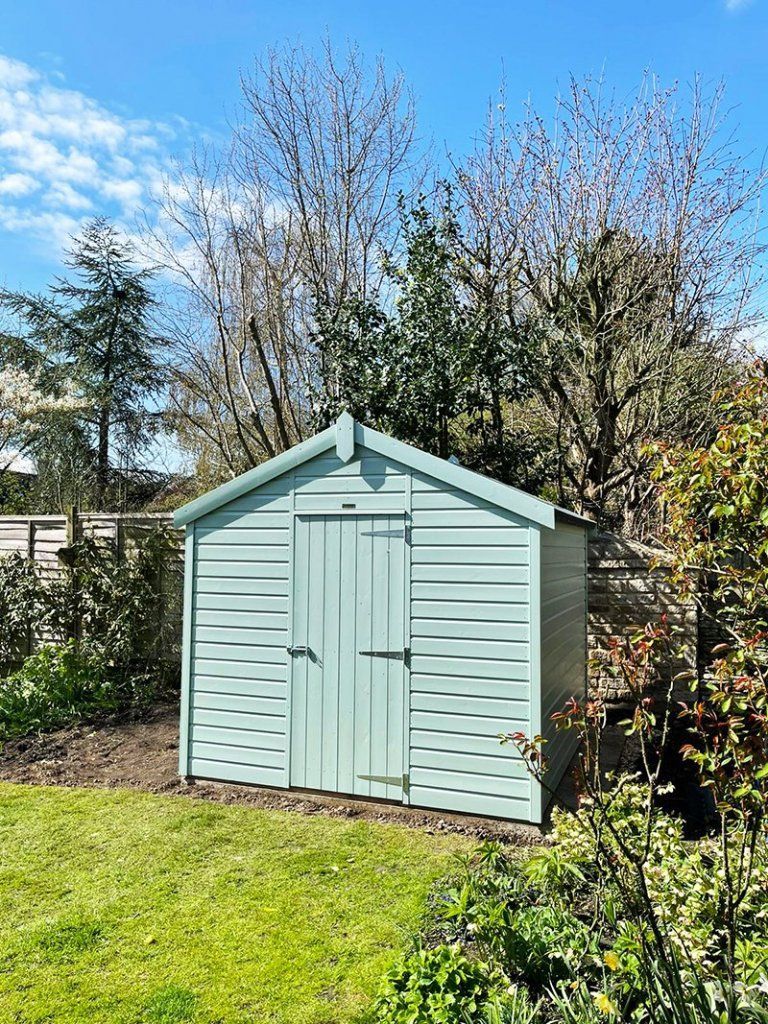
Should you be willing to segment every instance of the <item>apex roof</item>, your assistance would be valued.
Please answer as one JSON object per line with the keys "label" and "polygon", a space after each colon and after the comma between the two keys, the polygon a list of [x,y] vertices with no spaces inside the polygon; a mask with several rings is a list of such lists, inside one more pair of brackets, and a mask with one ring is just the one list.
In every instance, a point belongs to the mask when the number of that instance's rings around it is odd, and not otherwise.
{"label": "apex roof", "polygon": [[332,449],[343,462],[350,462],[357,448],[363,448],[399,462],[415,470],[521,516],[542,526],[553,529],[558,519],[588,528],[594,526],[592,521],[520,490],[468,469],[454,462],[441,459],[357,422],[345,411],[332,426],[258,466],[225,483],[178,509],[174,515],[174,525],[182,526],[192,522],[306,462],[318,455]]}

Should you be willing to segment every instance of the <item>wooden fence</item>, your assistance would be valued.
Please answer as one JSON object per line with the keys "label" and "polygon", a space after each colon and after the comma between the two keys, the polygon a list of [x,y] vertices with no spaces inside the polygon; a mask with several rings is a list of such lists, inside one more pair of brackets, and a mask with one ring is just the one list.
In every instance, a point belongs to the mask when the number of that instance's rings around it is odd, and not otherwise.
{"label": "wooden fence", "polygon": [[[61,551],[80,538],[90,537],[113,546],[119,558],[129,556],[132,548],[151,532],[161,527],[172,528],[172,513],[73,513],[69,515],[0,516],[0,557],[16,552],[33,561],[44,575],[56,575],[62,571]],[[168,563],[162,567],[158,583],[159,603],[159,620],[157,624],[157,636],[168,639],[163,645],[164,655],[176,661],[180,656],[181,618],[181,595],[184,550],[182,533],[178,530],[178,545],[172,548]],[[43,637],[32,636],[29,641],[29,652]]]}

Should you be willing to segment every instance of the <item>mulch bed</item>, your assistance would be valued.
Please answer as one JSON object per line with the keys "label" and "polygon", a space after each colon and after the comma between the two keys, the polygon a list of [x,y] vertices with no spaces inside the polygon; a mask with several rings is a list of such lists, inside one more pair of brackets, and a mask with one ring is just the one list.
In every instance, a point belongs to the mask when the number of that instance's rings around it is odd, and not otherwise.
{"label": "mulch bed", "polygon": [[130,788],[153,793],[270,809],[400,824],[433,832],[465,834],[480,839],[499,839],[522,846],[542,843],[542,832],[533,826],[362,801],[234,785],[205,782],[188,783],[178,776],[178,705],[160,705],[138,718],[126,718],[76,724],[48,734],[9,741],[0,752],[0,780],[18,783],[75,787]]}

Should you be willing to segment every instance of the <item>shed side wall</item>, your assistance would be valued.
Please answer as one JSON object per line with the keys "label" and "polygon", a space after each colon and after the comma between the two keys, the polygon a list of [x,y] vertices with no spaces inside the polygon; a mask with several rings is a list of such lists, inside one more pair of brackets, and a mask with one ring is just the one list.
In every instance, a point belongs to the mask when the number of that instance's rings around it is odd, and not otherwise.
{"label": "shed side wall", "polygon": [[584,696],[586,684],[587,658],[587,531],[581,527],[559,522],[555,531],[541,530],[541,731],[547,742],[545,751],[549,762],[548,786],[554,788],[564,773],[574,753],[576,741],[574,732],[558,732],[550,717],[561,708],[571,696]]}
{"label": "shed side wall", "polygon": [[462,491],[448,488],[436,480],[414,472],[412,480],[411,605],[410,802],[414,805],[529,820],[531,783],[520,760],[509,747],[501,747],[498,736],[502,731],[528,730],[530,723],[530,609],[529,522]]}

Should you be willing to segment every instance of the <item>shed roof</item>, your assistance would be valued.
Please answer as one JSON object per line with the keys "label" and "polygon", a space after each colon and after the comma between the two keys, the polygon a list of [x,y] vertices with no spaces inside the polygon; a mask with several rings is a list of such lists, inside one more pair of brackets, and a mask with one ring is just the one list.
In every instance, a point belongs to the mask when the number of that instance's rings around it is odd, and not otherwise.
{"label": "shed roof", "polygon": [[174,513],[174,525],[181,526],[196,520],[330,449],[334,449],[342,461],[349,462],[359,446],[404,464],[412,469],[432,477],[545,527],[554,528],[558,519],[588,528],[595,526],[591,520],[542,500],[526,492],[430,454],[356,422],[348,413],[342,413],[334,425],[183,506]]}

